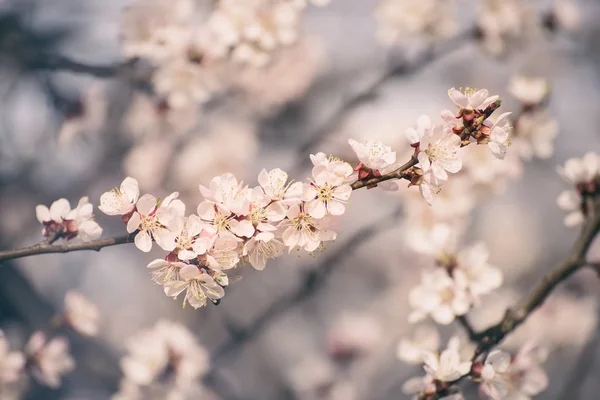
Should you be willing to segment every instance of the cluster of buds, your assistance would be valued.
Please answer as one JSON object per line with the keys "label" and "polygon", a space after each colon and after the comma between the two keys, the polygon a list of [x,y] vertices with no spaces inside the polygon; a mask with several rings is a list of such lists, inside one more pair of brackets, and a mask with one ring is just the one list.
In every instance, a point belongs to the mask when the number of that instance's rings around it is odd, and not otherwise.
{"label": "cluster of buds", "polygon": [[568,212],[564,220],[566,226],[573,227],[581,224],[589,214],[595,212],[595,202],[600,196],[600,157],[597,153],[589,152],[582,159],[574,158],[567,160],[564,166],[558,169],[559,174],[568,182],[575,186],[570,190],[565,190],[558,197],[557,202],[560,208]]}
{"label": "cluster of buds", "polygon": [[506,118],[511,113],[504,113],[492,124],[488,119],[494,111],[500,107],[501,101],[497,96],[489,96],[487,90],[483,89],[476,91],[472,89],[467,89],[462,92],[453,88],[449,90],[449,96],[458,108],[457,114],[445,110],[441,112],[442,124],[432,125],[431,121],[427,116],[423,116],[418,119],[416,128],[408,128],[405,132],[405,137],[413,148],[417,162],[415,166],[404,173],[403,177],[411,181],[411,185],[419,185],[421,193],[428,203],[433,202],[433,193],[438,192],[444,182],[448,181],[448,173],[457,173],[462,167],[462,162],[460,150],[471,143],[486,144],[497,158],[503,159],[510,144],[510,134],[511,128]]}
{"label": "cluster of buds", "polygon": [[82,241],[87,241],[97,239],[102,233],[102,228],[94,221],[93,208],[87,197],[82,197],[75,209],[71,209],[69,201],[63,198],[55,201],[49,208],[43,205],[36,206],[36,215],[38,220],[43,226],[42,234],[50,244],[61,241],[71,241],[76,238]]}

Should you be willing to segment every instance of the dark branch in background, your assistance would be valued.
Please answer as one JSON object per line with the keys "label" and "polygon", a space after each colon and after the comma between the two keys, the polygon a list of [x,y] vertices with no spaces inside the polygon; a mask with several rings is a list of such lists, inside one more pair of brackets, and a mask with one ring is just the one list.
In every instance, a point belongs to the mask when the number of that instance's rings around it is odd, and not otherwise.
{"label": "dark branch in background", "polygon": [[[381,232],[394,227],[401,214],[402,209],[398,207],[394,212],[374,221],[358,230],[344,243],[329,254],[321,262],[305,275],[300,285],[292,292],[282,296],[276,300],[255,319],[252,323],[245,327],[236,329],[232,338],[218,347],[213,355],[213,365],[236,351],[245,343],[252,340],[279,316],[307,299],[324,284],[327,277],[340,265],[342,260],[352,255],[355,250],[362,244]],[[209,376],[216,371],[212,370]]]}
{"label": "dark branch in background", "polygon": [[507,335],[513,331],[527,319],[529,315],[539,307],[558,284],[565,280],[582,267],[587,265],[585,258],[587,252],[597,234],[600,229],[600,218],[597,214],[593,215],[587,220],[580,233],[569,255],[564,262],[560,264],[558,268],[547,274],[530,295],[524,299],[515,307],[507,311],[503,319],[497,324],[475,335],[475,341],[479,343],[477,350],[477,355],[485,352],[501,342]]}
{"label": "dark branch in background", "polygon": [[361,105],[374,98],[382,87],[391,80],[398,77],[408,75],[417,71],[448,54],[462,47],[473,39],[477,38],[478,32],[477,28],[471,28],[466,30],[438,46],[432,46],[427,50],[421,53],[417,59],[413,61],[402,60],[399,62],[393,63],[386,68],[383,73],[366,87],[351,93],[346,98],[342,99],[340,106],[337,109],[326,121],[323,125],[314,132],[310,134],[304,143],[298,148],[298,154],[301,160],[294,168],[295,171],[301,169],[307,162],[306,154],[314,152],[339,125],[354,111]]}
{"label": "dark branch in background", "polygon": [[468,320],[466,315],[461,315],[463,316],[458,316],[456,319],[458,322],[464,329],[468,335],[469,339],[472,341],[477,341],[478,337],[476,330],[474,329]]}

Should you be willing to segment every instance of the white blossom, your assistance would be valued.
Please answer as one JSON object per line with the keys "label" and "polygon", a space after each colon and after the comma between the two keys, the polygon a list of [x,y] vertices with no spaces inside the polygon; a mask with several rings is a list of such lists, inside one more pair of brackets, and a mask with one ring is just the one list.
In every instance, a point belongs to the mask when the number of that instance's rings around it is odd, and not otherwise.
{"label": "white blossom", "polygon": [[124,179],[119,188],[115,188],[112,190],[103,194],[100,199],[100,204],[98,207],[101,211],[108,215],[127,215],[133,212],[139,197],[139,186],[138,181],[130,177]]}
{"label": "white blossom", "polygon": [[[458,172],[462,167],[462,161],[459,154],[461,143],[459,136],[451,132],[445,130],[439,125],[434,127],[420,139],[420,146],[421,150],[418,155],[418,166],[426,177],[428,176],[431,181],[426,182],[438,187],[441,182],[448,180],[448,176],[447,172],[454,173]],[[422,196],[427,199],[426,195]]]}
{"label": "white blossom", "polygon": [[308,215],[315,219],[321,219],[327,215],[339,216],[345,212],[345,205],[348,201],[352,191],[350,185],[346,182],[348,178],[353,172],[352,167],[347,163],[339,161],[333,161],[325,165],[319,166],[315,166],[312,171],[313,179],[303,187],[303,193],[302,200],[305,201],[304,209]]}
{"label": "white blossom", "polygon": [[508,90],[510,94],[526,106],[534,106],[540,104],[546,99],[550,92],[550,86],[549,82],[545,77],[519,76],[514,76],[510,79]]}
{"label": "white blossom", "polygon": [[52,388],[59,388],[62,376],[74,369],[75,365],[74,361],[69,353],[69,346],[67,340],[61,337],[56,337],[48,340],[43,332],[37,330],[30,338],[25,348],[27,355],[34,362],[33,376],[41,383]]}
{"label": "white blossom", "polygon": [[451,272],[456,282],[462,287],[467,288],[474,301],[477,302],[481,296],[487,294],[500,287],[503,281],[503,276],[501,271],[488,263],[489,251],[483,242],[479,242],[458,252],[456,259],[456,265]]}
{"label": "white blossom", "polygon": [[544,159],[550,158],[554,151],[554,140],[559,132],[559,125],[557,120],[553,118],[546,110],[540,110],[521,114],[515,123],[514,130],[512,137],[512,144],[524,159],[529,160],[534,156]]}
{"label": "white blossom", "polygon": [[458,90],[452,87],[448,92],[449,97],[460,110],[472,111],[476,110],[480,111],[484,110],[497,100],[500,97],[496,95],[490,97],[487,89],[481,89],[476,91],[469,88],[463,91]]}
{"label": "white blossom", "polygon": [[438,330],[430,326],[424,325],[416,328],[411,338],[405,338],[401,339],[397,347],[396,354],[401,361],[411,364],[422,364],[424,360],[423,357],[423,352],[433,352],[437,351],[440,345],[440,336]]}
{"label": "white blossom", "polygon": [[483,393],[495,400],[501,400],[507,397],[508,390],[504,376],[509,370],[511,362],[511,355],[501,350],[496,349],[490,352],[486,358],[484,365],[481,372],[481,376],[482,382],[481,386]]}
{"label": "white blossom", "polygon": [[248,257],[249,262],[255,269],[260,270],[264,269],[268,260],[276,257],[282,253],[283,247],[283,243],[271,232],[260,232],[244,244],[243,255]]}
{"label": "white blossom", "polygon": [[52,241],[69,240],[76,238],[81,241],[90,241],[96,239],[102,235],[102,228],[94,221],[93,206],[89,202],[88,197],[82,197],[75,209],[71,210],[70,203],[64,198],[54,201],[49,210],[45,205],[36,205],[36,214],[37,218],[44,226],[42,233],[45,237],[54,239]]}
{"label": "white blossom", "polygon": [[153,281],[158,284],[164,285],[170,282],[175,281],[181,280],[180,275],[180,270],[189,264],[179,261],[168,261],[164,259],[157,259],[150,262],[147,266],[147,268],[152,270],[151,275]]}
{"label": "white blossom", "polygon": [[179,275],[182,280],[169,282],[165,284],[165,294],[170,297],[176,297],[185,290],[186,292],[183,305],[187,302],[195,309],[199,308],[207,304],[207,299],[214,300],[221,299],[224,295],[224,291],[222,287],[216,283],[210,275],[202,271],[197,267],[193,265],[187,265],[179,270]]}
{"label": "white blossom", "polygon": [[444,269],[437,268],[430,271],[424,271],[422,274],[421,283],[410,291],[409,296],[409,301],[411,306],[414,310],[409,317],[409,322],[413,323],[421,321],[429,314],[435,322],[444,325],[448,325],[458,316],[466,314],[471,306],[471,302],[465,289],[455,282]]}
{"label": "white blossom", "polygon": [[356,154],[359,160],[364,166],[381,174],[389,173],[390,167],[394,166],[396,162],[396,152],[392,151],[390,146],[386,146],[378,140],[368,140],[364,142],[359,142],[353,139],[349,139],[348,142]]}
{"label": "white blossom", "polygon": [[149,194],[142,196],[136,204],[136,210],[130,218],[127,224],[127,232],[132,233],[139,230],[135,237],[134,241],[137,248],[144,252],[149,252],[152,247],[152,238],[163,249],[167,251],[172,251],[175,247],[175,241],[178,233],[174,231],[180,225],[180,221],[185,211],[185,206],[181,201],[177,199],[178,193],[174,192],[159,203],[155,197]]}
{"label": "white blossom", "polygon": [[589,152],[582,158],[572,158],[568,160],[563,167],[559,167],[558,172],[567,181],[575,186],[573,189],[564,191],[558,196],[557,203],[560,208],[568,212],[564,221],[566,226],[572,227],[580,224],[584,221],[587,210],[584,199],[587,197],[593,197],[597,194],[600,177],[600,156],[593,152]]}
{"label": "white blossom", "polygon": [[4,385],[16,382],[20,378],[26,363],[25,357],[22,352],[13,351],[9,351],[9,344],[2,331],[0,329],[0,390],[4,390]]}
{"label": "white blossom", "polygon": [[69,291],[65,296],[65,318],[72,327],[79,332],[85,335],[94,336],[98,333],[98,326],[100,314],[97,306],[86,298],[80,293],[73,291]]}
{"label": "white blossom", "polygon": [[507,149],[510,144],[512,127],[507,119],[507,117],[512,113],[508,112],[502,114],[492,123],[488,120],[484,121],[484,127],[489,128],[489,140],[488,145],[493,155],[500,159],[504,159]]}
{"label": "white blossom", "polygon": [[327,241],[335,240],[338,234],[329,228],[329,222],[325,219],[316,220],[312,217],[304,210],[302,205],[292,205],[288,210],[286,216],[287,218],[281,222],[280,227],[283,231],[282,239],[284,244],[289,248],[289,251],[298,247],[310,252],[314,251],[320,246],[322,242]]}

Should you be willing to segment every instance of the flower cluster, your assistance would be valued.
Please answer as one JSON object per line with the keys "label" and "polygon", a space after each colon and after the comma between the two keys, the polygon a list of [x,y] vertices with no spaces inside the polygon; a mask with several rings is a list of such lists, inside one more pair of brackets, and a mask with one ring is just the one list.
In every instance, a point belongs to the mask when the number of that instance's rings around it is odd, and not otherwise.
{"label": "flower cluster", "polygon": [[200,185],[199,189],[204,199],[197,207],[197,214],[185,216],[185,206],[174,193],[161,201],[148,194],[140,197],[137,182],[127,177],[119,190],[115,189],[102,195],[100,209],[112,215],[120,215],[127,224],[127,231],[135,234],[135,244],[141,251],[150,251],[153,239],[164,250],[169,252],[165,258],[152,261],[148,266],[152,270],[152,280],[164,286],[165,294],[174,298],[185,291],[185,301],[195,308],[205,306],[208,300],[218,304],[228,283],[226,272],[245,260],[258,270],[264,269],[268,260],[280,255],[285,247],[290,251],[297,249],[312,252],[323,246],[323,242],[334,240],[337,234],[333,229],[334,219],[343,214],[352,190],[350,185],[354,172],[350,164],[318,153],[312,156],[314,166],[311,179],[306,183],[288,182],[288,174],[279,169],[261,171],[258,178],[259,186],[250,188],[228,173],[214,178],[208,187]]}
{"label": "flower cluster", "polygon": [[406,173],[406,178],[410,180],[412,185],[418,185],[422,195],[429,204],[433,201],[433,193],[439,192],[440,188],[448,179],[448,173],[456,173],[462,169],[461,149],[473,141],[479,144],[487,144],[493,155],[500,159],[505,157],[507,148],[510,144],[510,134],[511,128],[506,118],[511,113],[505,113],[499,116],[495,122],[491,123],[488,119],[501,103],[498,96],[489,96],[488,91],[484,89],[479,90],[467,89],[462,92],[453,88],[449,90],[449,98],[454,102],[458,109],[456,114],[446,110],[441,113],[443,124],[432,125],[431,120],[425,116],[420,117],[415,128],[408,128],[405,132],[405,137],[414,148],[418,162],[413,170]]}
{"label": "flower cluster", "polygon": [[[179,109],[204,103],[217,91],[227,84],[228,69],[240,64],[262,67],[270,61],[274,52],[295,42],[299,35],[301,17],[307,5],[307,0],[252,0],[246,1],[228,0],[218,1],[210,12],[192,0],[136,0],[124,11],[121,26],[122,52],[126,58],[144,58],[150,61],[155,68],[152,77],[152,82],[165,107]],[[314,5],[326,5],[329,0],[311,0]]]}
{"label": "flower cluster", "polygon": [[[422,363],[425,371],[425,376],[412,378],[405,382],[403,389],[405,393],[410,394],[416,393],[415,399],[427,399],[434,398],[459,400],[464,398],[454,383],[467,377],[480,384],[480,392],[488,398],[495,400],[514,399],[530,399],[544,390],[548,385],[548,378],[540,364],[544,362],[547,356],[547,351],[531,343],[525,344],[516,355],[512,356],[503,350],[494,350],[485,356],[483,361],[465,359],[464,344],[458,336],[450,338],[446,349],[438,353],[436,348],[432,350],[430,343],[420,349],[418,361]],[[419,351],[416,347],[412,352]]]}
{"label": "flower cluster", "polygon": [[43,236],[47,238],[50,243],[65,241],[71,241],[76,238],[81,241],[89,241],[98,238],[102,233],[102,228],[94,221],[93,208],[87,197],[82,197],[75,209],[71,209],[69,201],[63,198],[53,202],[50,208],[40,204],[36,208],[36,214],[38,221],[44,225],[42,232]]}
{"label": "flower cluster", "polygon": [[597,153],[589,152],[582,159],[575,158],[569,159],[563,167],[559,167],[558,172],[567,182],[574,186],[574,189],[562,191],[557,200],[558,206],[562,209],[568,212],[564,220],[565,225],[569,227],[573,227],[581,224],[589,213],[593,213],[594,202],[600,195],[600,157]]}
{"label": "flower cluster", "polygon": [[205,389],[197,380],[209,370],[209,354],[203,347],[198,344],[193,334],[183,326],[166,320],[159,320],[154,327],[140,332],[129,340],[127,344],[127,355],[121,359],[120,363],[124,374],[119,390],[111,399],[116,400],[148,398],[180,399],[185,398],[205,398]]}

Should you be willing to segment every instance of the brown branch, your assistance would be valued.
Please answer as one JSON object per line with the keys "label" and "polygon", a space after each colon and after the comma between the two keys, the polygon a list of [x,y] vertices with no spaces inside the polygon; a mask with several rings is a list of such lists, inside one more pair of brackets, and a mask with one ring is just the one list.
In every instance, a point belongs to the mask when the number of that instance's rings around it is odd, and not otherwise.
{"label": "brown branch", "polygon": [[108,238],[87,242],[79,243],[67,243],[54,245],[46,242],[42,242],[38,244],[28,247],[14,250],[0,251],[0,262],[29,256],[42,254],[63,253],[88,250],[99,251],[103,248],[121,244],[132,243],[134,240],[134,234]]}
{"label": "brown branch", "polygon": [[507,335],[513,331],[527,319],[545,300],[552,291],[561,283],[582,267],[588,265],[585,259],[586,254],[589,248],[600,229],[600,215],[595,211],[586,222],[582,228],[578,238],[575,242],[569,255],[555,270],[547,274],[530,295],[522,300],[516,307],[508,310],[502,320],[497,324],[490,327],[474,336],[475,341],[479,343],[476,353],[477,355],[482,354],[501,342]]}
{"label": "brown branch", "polygon": [[400,179],[403,177],[403,173],[418,163],[418,159],[413,155],[410,160],[403,165],[397,169],[389,173],[382,175],[381,176],[363,180],[358,180],[350,185],[354,191],[355,190],[365,187],[375,187],[379,183],[389,180],[394,179]]}

